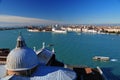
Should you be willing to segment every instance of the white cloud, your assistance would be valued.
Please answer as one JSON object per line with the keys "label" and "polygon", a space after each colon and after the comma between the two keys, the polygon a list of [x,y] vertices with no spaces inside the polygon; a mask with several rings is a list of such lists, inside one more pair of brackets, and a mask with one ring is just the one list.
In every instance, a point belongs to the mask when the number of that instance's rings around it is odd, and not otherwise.
{"label": "white cloud", "polygon": [[4,15],[0,15],[0,23],[16,23],[29,24],[55,24],[60,22],[55,21],[42,19],[34,18],[24,17],[18,16]]}

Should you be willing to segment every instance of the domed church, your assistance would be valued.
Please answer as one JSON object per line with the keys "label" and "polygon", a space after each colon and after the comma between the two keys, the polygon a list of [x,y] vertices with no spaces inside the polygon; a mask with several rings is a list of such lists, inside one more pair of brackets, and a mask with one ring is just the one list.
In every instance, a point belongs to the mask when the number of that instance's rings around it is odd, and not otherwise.
{"label": "domed church", "polygon": [[[25,41],[21,34],[20,34],[17,39],[17,43],[16,47],[12,50],[11,51],[7,57],[6,67],[7,73],[8,74],[4,77],[0,79],[3,80],[49,80],[47,79],[52,80],[75,80],[76,78],[76,73],[72,70],[65,68],[61,67],[53,66],[42,65],[40,60],[42,59],[40,59],[41,57],[36,55],[38,54],[32,50],[34,49],[32,49],[28,48],[26,44],[25,45]],[[39,59],[37,58],[39,57]]]}
{"label": "domed church", "polygon": [[15,48],[11,51],[7,57],[6,70],[7,68],[7,75],[15,74],[16,75],[20,75],[27,76],[31,75],[34,70],[38,65],[38,59],[35,52],[31,49],[26,46],[24,39],[21,34],[20,34],[18,38],[17,39],[17,44]]}

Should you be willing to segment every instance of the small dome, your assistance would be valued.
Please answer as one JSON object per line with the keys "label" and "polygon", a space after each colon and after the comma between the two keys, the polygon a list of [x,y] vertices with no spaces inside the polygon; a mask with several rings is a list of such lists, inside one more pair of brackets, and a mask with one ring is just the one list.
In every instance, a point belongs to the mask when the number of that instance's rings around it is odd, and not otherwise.
{"label": "small dome", "polygon": [[21,35],[20,35],[17,40],[17,44],[16,48],[12,50],[9,54],[7,58],[7,61],[6,66],[7,70],[18,71],[24,70],[28,70],[33,68],[37,66],[38,64],[38,59],[36,53],[31,49],[27,47],[26,48],[25,42],[22,37]]}
{"label": "small dome", "polygon": [[53,56],[53,52],[52,52],[47,49],[41,49],[40,51],[36,52],[39,60],[41,62],[39,63],[46,64],[47,64],[52,57]]}

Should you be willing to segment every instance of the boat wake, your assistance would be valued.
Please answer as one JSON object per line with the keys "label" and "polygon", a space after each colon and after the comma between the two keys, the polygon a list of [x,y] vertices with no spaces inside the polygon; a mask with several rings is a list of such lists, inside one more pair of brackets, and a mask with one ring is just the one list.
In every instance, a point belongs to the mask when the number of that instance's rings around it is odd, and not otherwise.
{"label": "boat wake", "polygon": [[116,62],[119,60],[117,59],[112,59],[109,61]]}

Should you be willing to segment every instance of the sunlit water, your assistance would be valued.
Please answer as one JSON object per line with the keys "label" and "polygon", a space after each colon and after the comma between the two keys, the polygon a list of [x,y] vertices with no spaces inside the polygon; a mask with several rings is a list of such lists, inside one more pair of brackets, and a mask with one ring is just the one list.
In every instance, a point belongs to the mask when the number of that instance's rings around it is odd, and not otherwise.
{"label": "sunlit water", "polygon": [[[50,32],[29,32],[25,29],[17,29],[19,30],[14,30],[0,31],[0,48],[8,48],[13,49],[16,45],[16,40],[18,36],[20,30],[22,33],[24,38],[25,38],[27,46],[31,48],[35,47],[34,46],[38,49],[40,49],[42,46],[42,42],[46,42],[46,46],[50,44],[53,44],[55,49],[55,53],[58,60],[63,62],[67,64],[76,65],[86,65],[92,67],[100,66],[100,67],[105,69],[109,69],[112,74],[117,77],[120,77],[120,41],[120,36],[118,35],[99,34],[85,33],[80,33],[70,32],[66,34],[57,34]],[[111,58],[111,60],[107,62],[93,61],[91,58],[95,56],[107,56]],[[3,66],[2,67],[1,65],[0,72],[0,76],[3,76],[4,73],[1,72],[6,70],[5,69]]]}

